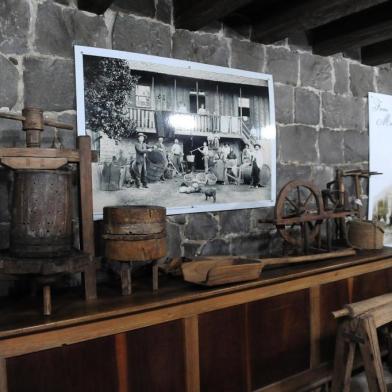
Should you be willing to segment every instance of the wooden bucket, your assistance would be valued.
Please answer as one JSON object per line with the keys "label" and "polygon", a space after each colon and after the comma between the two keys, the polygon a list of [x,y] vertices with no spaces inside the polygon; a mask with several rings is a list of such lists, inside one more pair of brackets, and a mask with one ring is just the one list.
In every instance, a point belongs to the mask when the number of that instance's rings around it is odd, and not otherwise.
{"label": "wooden bucket", "polygon": [[155,260],[166,256],[166,208],[157,206],[122,206],[118,207],[104,207],[104,226],[105,254],[108,259],[127,262],[134,261],[142,261]]}
{"label": "wooden bucket", "polygon": [[355,220],[349,222],[348,227],[348,235],[349,241],[353,247],[360,249],[379,249],[383,248],[384,240],[384,229],[378,224],[374,222],[370,221],[359,221]]}
{"label": "wooden bucket", "polygon": [[13,255],[24,257],[46,257],[61,256],[69,253],[72,249],[73,238],[72,221],[71,182],[71,172],[59,170],[16,170],[15,175],[13,198],[13,203],[11,223],[10,250]]}

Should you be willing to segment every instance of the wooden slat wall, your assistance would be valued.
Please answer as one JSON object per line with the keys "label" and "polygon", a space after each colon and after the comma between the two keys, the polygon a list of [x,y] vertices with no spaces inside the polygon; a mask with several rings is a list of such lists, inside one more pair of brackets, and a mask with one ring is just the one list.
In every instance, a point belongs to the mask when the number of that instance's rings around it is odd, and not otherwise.
{"label": "wooden slat wall", "polygon": [[[333,358],[336,324],[330,313],[350,301],[357,301],[392,291],[392,268],[304,289],[289,293],[195,315],[106,337],[12,358],[6,360],[9,392],[84,391],[142,392],[157,391],[189,392],[210,391],[250,391],[259,389],[263,391],[294,391],[302,382],[311,383],[319,376],[326,377],[329,371],[323,364]],[[8,390],[0,382],[0,391]],[[5,368],[0,361],[0,371]]]}

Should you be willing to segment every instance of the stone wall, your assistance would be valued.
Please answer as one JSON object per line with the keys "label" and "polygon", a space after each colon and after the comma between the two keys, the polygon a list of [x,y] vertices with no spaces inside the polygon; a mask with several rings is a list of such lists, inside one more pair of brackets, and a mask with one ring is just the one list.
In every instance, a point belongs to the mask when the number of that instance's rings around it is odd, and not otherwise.
{"label": "stone wall", "polygon": [[[277,126],[277,178],[278,190],[290,179],[312,179],[320,187],[332,179],[335,167],[367,166],[368,157],[368,131],[367,91],[392,93],[392,72],[390,67],[368,67],[342,56],[326,57],[314,56],[307,47],[291,46],[286,41],[267,46],[253,43],[217,23],[198,32],[174,29],[171,0],[140,0],[136,1],[116,0],[113,6],[101,17],[78,10],[72,0],[3,0],[0,5],[0,106],[17,112],[25,105],[42,106],[48,110],[47,115],[66,121],[76,121],[75,102],[73,44],[102,47],[164,56],[269,73],[274,76]],[[191,256],[198,254],[266,254],[279,252],[281,241],[271,226],[258,224],[258,219],[272,217],[273,209],[250,209],[215,213],[192,214],[168,217],[169,254]],[[9,216],[8,208],[9,174],[2,170],[0,174],[0,245],[6,248],[8,240]],[[20,127],[11,121],[0,121],[0,145],[13,146],[21,144]],[[69,132],[61,131],[62,143],[71,148],[76,140]],[[53,137],[53,130],[47,130],[45,143],[50,144]]]}

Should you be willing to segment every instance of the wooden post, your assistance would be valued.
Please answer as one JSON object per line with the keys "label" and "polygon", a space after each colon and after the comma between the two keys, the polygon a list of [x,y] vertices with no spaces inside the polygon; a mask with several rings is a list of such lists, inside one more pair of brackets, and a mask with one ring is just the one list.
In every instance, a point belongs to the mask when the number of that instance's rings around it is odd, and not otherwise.
{"label": "wooden post", "polygon": [[185,358],[186,378],[186,392],[200,392],[200,383],[199,352],[199,343],[198,320],[198,316],[194,315],[183,319],[184,339]]}
{"label": "wooden post", "polygon": [[310,334],[311,338],[310,347],[310,368],[317,368],[320,364],[320,338],[321,334],[320,323],[320,286],[315,286],[310,288],[309,292],[310,298]]}
{"label": "wooden post", "polygon": [[336,344],[335,348],[334,365],[332,383],[332,388],[331,392],[350,392],[350,387],[351,375],[353,367],[355,348],[355,343],[348,340],[345,336],[347,332],[350,332],[350,320],[341,321],[338,327]]}
{"label": "wooden post", "polygon": [[90,266],[84,271],[85,295],[87,300],[93,300],[97,298],[96,283],[96,269],[94,259],[94,255],[95,251],[94,246],[93,208],[92,189],[91,155],[91,142],[89,136],[78,136],[78,145],[80,157],[79,169],[80,187],[81,229],[82,228],[81,236],[82,244],[82,251],[91,255]]}
{"label": "wooden post", "polygon": [[52,312],[51,295],[51,289],[50,285],[45,285],[43,288],[43,312],[45,316],[50,316]]}
{"label": "wooden post", "polygon": [[115,347],[117,368],[118,384],[118,392],[128,392],[128,355],[127,344],[126,333],[115,334]]}
{"label": "wooden post", "polygon": [[153,287],[153,291],[157,291],[159,286],[158,279],[159,272],[158,267],[158,260],[153,260],[152,265],[152,273]]}
{"label": "wooden post", "polygon": [[369,315],[361,317],[359,321],[359,330],[365,342],[359,344],[364,364],[367,379],[370,392],[387,392],[387,388],[384,377],[383,368],[379,345],[376,326],[373,316]]}
{"label": "wooden post", "polygon": [[127,263],[125,262],[121,262],[120,271],[121,285],[122,291],[122,295],[131,295],[132,293],[132,275],[131,277],[132,271],[132,262]]}
{"label": "wooden post", "polygon": [[8,392],[7,381],[7,380],[6,359],[0,357],[0,392]]}

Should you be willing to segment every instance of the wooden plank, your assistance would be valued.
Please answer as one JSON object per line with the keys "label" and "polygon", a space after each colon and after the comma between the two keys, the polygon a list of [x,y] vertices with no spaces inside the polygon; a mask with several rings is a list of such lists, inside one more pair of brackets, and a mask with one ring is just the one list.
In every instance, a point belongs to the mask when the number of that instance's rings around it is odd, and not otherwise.
{"label": "wooden plank", "polygon": [[199,392],[200,388],[199,347],[198,315],[193,316],[189,317],[183,319],[184,339],[185,362],[186,376],[186,392]]}
{"label": "wooden plank", "polygon": [[252,36],[254,40],[265,43],[271,43],[286,38],[292,33],[303,30],[309,30],[354,13],[374,6],[386,2],[386,0],[332,0],[328,1],[320,0],[316,0],[311,2],[302,2],[296,7],[294,2],[291,7],[289,6],[272,15],[267,15],[267,17],[253,26],[253,32]]}
{"label": "wooden plank", "polygon": [[380,42],[370,45],[365,46],[361,48],[361,59],[362,63],[368,65],[375,66],[392,62],[392,39],[384,40]]}
{"label": "wooden plank", "polygon": [[328,56],[355,47],[360,47],[374,44],[392,38],[392,27],[389,16],[392,11],[392,3],[386,2],[370,9],[351,15],[321,27],[312,31],[312,41],[314,53]]}
{"label": "wooden plank", "polygon": [[93,300],[97,298],[96,285],[96,271],[95,264],[93,260],[95,250],[94,243],[93,209],[92,186],[91,157],[91,142],[89,136],[78,136],[78,145],[80,156],[79,172],[80,182],[80,189],[81,229],[82,227],[81,236],[82,250],[86,253],[90,254],[92,258],[89,267],[87,267],[84,273],[85,289],[85,295],[87,300]]}
{"label": "wooden plank", "polygon": [[[16,320],[18,327],[13,327],[12,316],[3,321],[0,333],[0,338],[8,337],[67,327],[73,325],[97,321],[107,318],[129,315],[160,308],[216,298],[227,298],[227,294],[237,294],[242,295],[249,292],[249,301],[257,300],[257,294],[262,298],[282,294],[304,288],[345,279],[350,277],[387,269],[392,267],[392,258],[388,257],[392,252],[385,250],[370,253],[374,256],[367,255],[334,263],[330,261],[316,268],[307,266],[296,268],[288,274],[281,273],[285,268],[274,271],[270,271],[269,278],[254,282],[220,288],[205,290],[196,289],[190,290],[190,287],[178,282],[174,294],[172,284],[168,288],[168,292],[165,296],[166,287],[162,288],[159,298],[149,292],[138,298],[130,297],[116,306],[112,306],[112,301],[101,300],[99,307],[86,305],[84,301],[77,302],[74,308],[68,306],[69,310],[52,316],[51,320],[45,322],[41,319],[21,323],[18,316]],[[256,295],[254,299],[250,295]]]}
{"label": "wooden plank", "polygon": [[128,359],[127,340],[126,333],[123,333],[115,335],[115,344],[116,360],[117,368],[118,388],[118,392],[128,392]]}
{"label": "wooden plank", "polygon": [[253,0],[198,0],[200,1],[193,0],[185,3],[185,6],[182,7],[178,0],[174,5],[175,13],[175,26],[178,28],[192,30],[197,30],[216,20],[220,20],[234,11],[250,3]]}
{"label": "wooden plank", "polygon": [[[4,338],[0,340],[0,356],[8,357],[60,346],[64,344],[71,344],[127,331],[195,315],[206,312],[225,308],[282,294],[309,288],[317,284],[332,282],[363,274],[369,271],[369,265],[361,265],[353,267],[325,273],[318,276],[310,276],[295,280],[274,285],[247,290],[168,307],[159,308],[155,310],[131,314],[120,317],[118,312],[102,312],[99,316],[102,320],[92,317],[89,321],[97,320],[93,323],[89,323],[22,336]],[[370,263],[371,267],[377,270],[391,267],[391,260],[386,264],[384,260],[377,262]],[[74,324],[81,323],[81,319],[73,320]],[[106,317],[118,317],[107,321]],[[61,323],[57,323],[57,328],[60,328]],[[33,330],[37,331],[41,328],[37,328]],[[3,336],[8,335],[3,332]],[[25,328],[24,333],[27,333]]]}
{"label": "wooden plank", "polygon": [[26,169],[31,169],[36,170],[34,169],[49,170],[54,170],[58,169],[66,164],[69,161],[65,158],[35,158],[29,157],[31,158],[19,157],[6,157],[0,159],[1,164],[15,170]]}
{"label": "wooden plank", "polygon": [[249,303],[247,303],[242,307],[243,313],[243,334],[242,338],[244,343],[244,356],[243,361],[245,377],[245,388],[246,392],[252,392],[252,380],[251,357],[251,344],[249,330]]}
{"label": "wooden plank", "polygon": [[5,358],[1,358],[0,356],[0,392],[6,392],[8,391],[7,382],[7,375],[6,362]]}
{"label": "wooden plank", "polygon": [[320,307],[320,286],[314,286],[309,289],[310,301],[310,367],[314,368],[320,365],[320,338],[321,334],[320,315],[321,312]]}
{"label": "wooden plank", "polygon": [[79,162],[79,153],[77,150],[65,149],[39,148],[0,148],[0,158],[13,157],[38,158],[64,158],[71,162]]}

